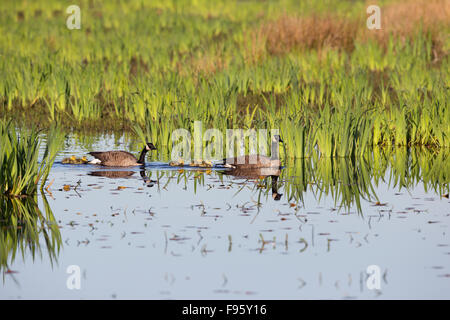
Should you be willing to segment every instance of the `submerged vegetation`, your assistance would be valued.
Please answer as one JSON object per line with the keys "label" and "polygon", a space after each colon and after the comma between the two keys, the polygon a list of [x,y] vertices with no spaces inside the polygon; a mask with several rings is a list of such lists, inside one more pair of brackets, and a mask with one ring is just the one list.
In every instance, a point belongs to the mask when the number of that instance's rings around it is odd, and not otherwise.
{"label": "submerged vegetation", "polygon": [[7,2],[0,14],[0,70],[0,114],[18,122],[47,124],[57,120],[65,126],[77,130],[128,130],[136,127],[143,128],[160,149],[172,150],[171,133],[178,128],[193,129],[194,121],[202,121],[204,128],[254,128],[281,128],[288,157],[309,157],[316,153],[326,157],[361,156],[375,146],[422,146],[435,150],[449,147],[450,124],[449,95],[449,6],[446,0],[421,1],[380,1],[382,16],[382,30],[367,30],[366,2],[334,1],[197,1],[106,2],[80,1],[82,21],[80,30],[67,30],[64,4],[58,1]]}

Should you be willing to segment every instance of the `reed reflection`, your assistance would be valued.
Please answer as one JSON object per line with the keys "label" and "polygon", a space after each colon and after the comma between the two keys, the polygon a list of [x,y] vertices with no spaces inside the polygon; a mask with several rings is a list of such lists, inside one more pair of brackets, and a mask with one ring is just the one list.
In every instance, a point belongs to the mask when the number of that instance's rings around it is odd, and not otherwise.
{"label": "reed reflection", "polygon": [[[161,191],[165,190],[166,186],[174,181],[178,184],[184,184],[183,188],[188,188],[188,181],[193,179],[195,193],[199,186],[205,185],[205,177],[227,179],[233,184],[239,179],[247,180],[238,184],[246,183],[253,186],[254,193],[261,191],[261,185],[267,194],[271,193],[274,200],[296,201],[304,205],[304,201],[306,193],[312,193],[318,201],[327,196],[331,196],[337,208],[347,210],[355,206],[358,212],[362,213],[362,201],[376,202],[380,201],[375,190],[382,185],[389,189],[395,189],[397,193],[404,189],[409,190],[421,183],[426,192],[433,192],[441,196],[449,193],[450,170],[448,159],[449,150],[443,149],[438,151],[421,148],[378,148],[362,157],[340,158],[320,158],[316,157],[296,159],[287,159],[284,169],[272,168],[216,170],[182,170],[149,170],[146,175],[154,178]],[[254,184],[255,180],[261,180],[262,184]],[[267,177],[271,177],[271,184],[267,183]]]}
{"label": "reed reflection", "polygon": [[[0,269],[3,273],[8,271],[18,255],[24,257],[30,255],[33,261],[38,254],[42,260],[43,252],[47,252],[50,261],[52,265],[57,259],[62,243],[60,230],[46,198],[42,193],[44,212],[39,208],[37,202],[37,197],[28,197],[23,199],[0,196]],[[44,240],[45,246],[42,246],[40,240]]]}

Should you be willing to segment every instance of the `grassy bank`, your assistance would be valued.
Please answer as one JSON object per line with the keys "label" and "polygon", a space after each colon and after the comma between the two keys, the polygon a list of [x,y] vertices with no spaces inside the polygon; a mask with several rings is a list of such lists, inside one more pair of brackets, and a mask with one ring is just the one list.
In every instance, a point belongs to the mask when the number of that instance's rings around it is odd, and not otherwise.
{"label": "grassy bank", "polygon": [[366,2],[334,1],[179,1],[123,2],[80,1],[82,22],[80,31],[66,28],[66,5],[60,1],[8,2],[1,9],[0,26],[0,115],[26,124],[35,123],[45,126],[56,120],[66,127],[83,131],[126,130],[141,127],[161,149],[171,150],[171,133],[178,128],[193,129],[194,121],[202,121],[204,128],[217,128],[225,132],[225,128],[280,128],[287,145],[287,157],[308,157],[315,153],[328,157],[360,156],[375,146],[422,146],[433,149],[448,148],[450,135],[448,35],[450,28],[449,4],[445,1],[380,1],[383,29],[370,31],[366,27]]}

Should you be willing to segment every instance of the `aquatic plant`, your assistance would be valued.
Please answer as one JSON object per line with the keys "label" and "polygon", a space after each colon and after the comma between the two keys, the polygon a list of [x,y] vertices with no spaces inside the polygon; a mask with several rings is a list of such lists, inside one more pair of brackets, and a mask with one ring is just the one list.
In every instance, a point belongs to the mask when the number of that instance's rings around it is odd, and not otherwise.
{"label": "aquatic plant", "polygon": [[53,126],[49,131],[46,138],[46,145],[41,162],[38,161],[41,142],[40,132],[33,128],[29,133],[24,130],[16,131],[11,122],[0,121],[0,141],[1,145],[0,154],[0,194],[15,197],[24,197],[36,194],[39,182],[43,188],[58,151],[60,150],[64,137],[59,131],[57,127]]}
{"label": "aquatic plant", "polygon": [[[171,133],[178,128],[192,129],[194,121],[201,121],[205,128],[216,128],[223,131],[228,128],[281,128],[287,142],[286,157],[309,157],[315,152],[324,157],[359,157],[375,146],[423,146],[434,149],[448,148],[450,139],[448,92],[449,83],[448,34],[450,26],[444,10],[438,9],[446,4],[444,0],[405,2],[384,1],[381,5],[386,18],[383,30],[369,31],[365,25],[365,4],[330,0],[318,2],[284,0],[276,2],[215,1],[213,5],[207,1],[156,1],[140,3],[81,1],[83,21],[81,30],[68,30],[63,22],[65,7],[60,1],[34,2],[31,6],[7,0],[5,13],[0,16],[0,27],[9,31],[0,33],[0,74],[0,115],[8,119],[47,126],[55,120],[67,129],[103,131],[109,129],[130,131],[141,126],[142,133],[161,149],[171,149]],[[8,27],[12,22],[19,27],[12,29]]]}

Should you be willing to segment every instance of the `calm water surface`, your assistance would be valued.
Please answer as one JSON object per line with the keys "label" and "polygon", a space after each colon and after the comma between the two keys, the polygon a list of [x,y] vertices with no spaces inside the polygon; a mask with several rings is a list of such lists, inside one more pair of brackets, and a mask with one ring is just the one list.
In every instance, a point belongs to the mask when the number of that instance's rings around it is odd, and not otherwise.
{"label": "calm water surface", "polygon": [[[360,182],[348,183],[340,179],[328,184],[320,183],[327,178],[321,174],[307,179],[307,186],[300,196],[294,196],[297,178],[291,176],[287,165],[276,184],[280,200],[274,200],[271,176],[263,180],[222,175],[218,170],[178,170],[161,161],[149,163],[143,172],[138,168],[111,171],[91,165],[62,165],[62,158],[72,155],[81,156],[92,150],[129,149],[129,144],[120,139],[103,137],[88,144],[68,140],[65,150],[59,155],[49,178],[51,194],[45,193],[47,201],[60,228],[61,246],[54,259],[50,259],[44,238],[40,242],[42,252],[33,258],[29,250],[17,252],[0,284],[0,299],[28,298],[33,299],[114,299],[341,299],[450,298],[450,201],[441,195],[448,189],[448,180],[438,188],[430,188],[429,182],[415,181],[406,187],[394,179],[390,167],[379,178],[369,177],[369,191],[353,198],[349,205],[342,206],[345,191]],[[66,271],[70,265],[79,265],[81,272],[81,289],[69,290],[66,284],[69,275]],[[379,266],[380,273],[380,289],[368,289],[366,268],[371,265]],[[43,210],[43,197],[38,198],[39,207]]]}

